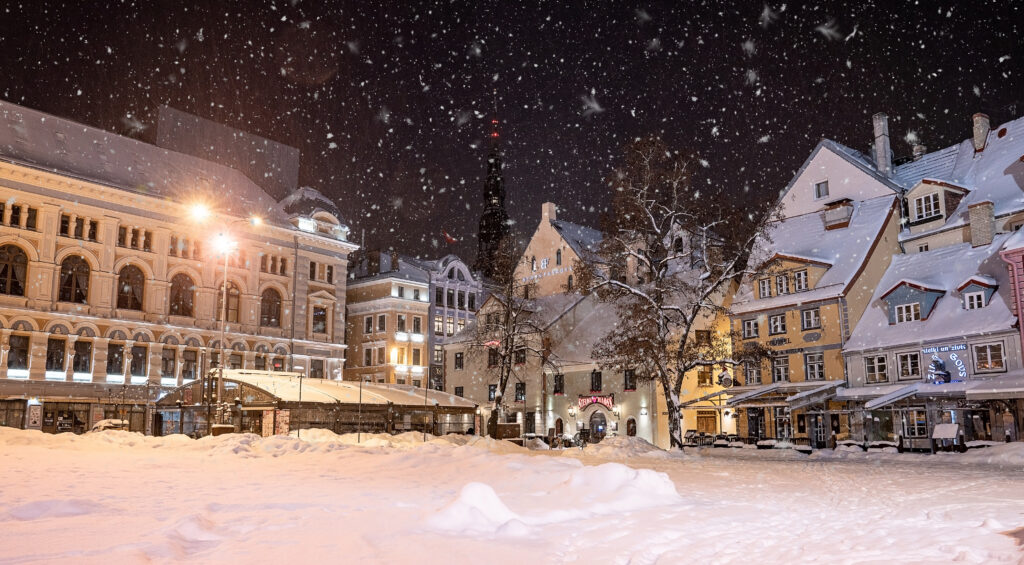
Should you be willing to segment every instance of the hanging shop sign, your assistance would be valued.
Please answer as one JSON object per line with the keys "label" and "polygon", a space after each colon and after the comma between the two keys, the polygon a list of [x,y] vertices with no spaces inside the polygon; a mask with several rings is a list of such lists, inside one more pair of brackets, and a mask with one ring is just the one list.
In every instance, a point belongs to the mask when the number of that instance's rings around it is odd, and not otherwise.
{"label": "hanging shop sign", "polygon": [[955,382],[962,382],[968,378],[966,358],[967,343],[959,343],[961,344],[942,345],[925,348],[921,350],[923,355],[928,360],[927,379],[930,383],[941,384]]}
{"label": "hanging shop sign", "polygon": [[614,394],[608,395],[595,395],[585,396],[581,395],[578,400],[578,409],[582,410],[591,404],[599,404],[604,406],[610,410],[612,410],[614,406]]}

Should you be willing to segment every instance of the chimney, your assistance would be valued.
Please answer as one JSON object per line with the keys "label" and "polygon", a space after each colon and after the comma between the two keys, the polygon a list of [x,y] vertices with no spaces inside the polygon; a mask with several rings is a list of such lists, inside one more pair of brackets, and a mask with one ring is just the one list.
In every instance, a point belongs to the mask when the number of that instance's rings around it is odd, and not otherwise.
{"label": "chimney", "polygon": [[982,201],[969,206],[969,215],[971,243],[973,247],[985,246],[991,244],[993,240],[995,228],[994,215],[994,204],[990,201]]}
{"label": "chimney", "polygon": [[991,127],[989,117],[982,113],[977,113],[972,116],[973,124],[973,144],[976,153],[984,150]]}
{"label": "chimney", "polygon": [[883,113],[876,113],[872,118],[874,134],[874,153],[876,168],[886,176],[890,175],[892,168],[890,145],[887,115]]}
{"label": "chimney", "polygon": [[913,160],[916,161],[920,159],[924,155],[927,153],[927,149],[925,145],[921,144],[914,144],[912,148]]}
{"label": "chimney", "polygon": [[399,268],[399,255],[397,250],[390,250],[390,271],[397,271]]}
{"label": "chimney", "polygon": [[552,221],[556,220],[556,205],[551,202],[546,202],[542,204],[542,221]]}
{"label": "chimney", "polygon": [[370,276],[376,275],[380,273],[381,263],[381,255],[379,250],[372,250],[367,253],[367,275]]}

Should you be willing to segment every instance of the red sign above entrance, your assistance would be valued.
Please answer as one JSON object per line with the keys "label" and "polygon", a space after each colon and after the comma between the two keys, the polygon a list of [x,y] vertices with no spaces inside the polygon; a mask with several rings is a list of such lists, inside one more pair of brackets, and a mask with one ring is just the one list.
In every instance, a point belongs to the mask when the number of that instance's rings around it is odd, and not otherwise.
{"label": "red sign above entrance", "polygon": [[580,411],[591,404],[599,404],[604,406],[610,410],[612,410],[614,406],[614,394],[602,395],[580,396],[578,400],[578,407]]}

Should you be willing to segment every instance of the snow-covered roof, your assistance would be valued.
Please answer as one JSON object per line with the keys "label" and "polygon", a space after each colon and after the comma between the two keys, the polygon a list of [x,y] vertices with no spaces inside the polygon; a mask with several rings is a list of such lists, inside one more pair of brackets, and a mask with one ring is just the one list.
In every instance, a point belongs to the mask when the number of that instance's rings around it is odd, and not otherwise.
{"label": "snow-covered roof", "polygon": [[279,202],[286,215],[290,217],[302,216],[307,217],[312,217],[318,212],[325,212],[337,219],[339,223],[344,224],[344,220],[337,205],[330,199],[317,190],[311,187],[300,187]]}
{"label": "snow-covered roof", "polygon": [[732,309],[737,314],[804,303],[841,296],[860,270],[874,244],[895,208],[896,196],[885,196],[851,204],[854,208],[848,227],[826,231],[822,211],[790,217],[776,223],[769,231],[768,242],[759,244],[751,260],[752,264],[761,264],[776,256],[798,258],[802,260],[830,265],[812,290],[760,299],[754,297],[755,281],[745,280],[738,293]]}
{"label": "snow-covered roof", "polygon": [[[925,178],[940,180],[971,189],[954,211],[950,213],[944,225],[924,233],[932,232],[965,225],[969,223],[968,209],[971,205],[986,201],[993,202],[995,216],[999,217],[1024,210],[1024,147],[1024,118],[1019,118],[991,129],[983,151],[975,153],[972,140],[968,138],[956,145],[924,156],[918,161],[911,162],[896,168],[896,177],[908,190]],[[913,238],[921,237],[922,233],[916,233]]]}
{"label": "snow-covered roof", "polygon": [[244,217],[256,215],[271,223],[286,225],[287,218],[276,201],[259,186],[239,171],[215,163],[0,100],[0,159],[140,194],[187,203],[198,198],[213,202],[215,209],[229,215]]}
{"label": "snow-covered roof", "polygon": [[597,251],[597,246],[603,238],[602,233],[598,230],[563,220],[552,220],[551,224],[579,257],[584,258],[589,254]]}
{"label": "snow-covered roof", "polygon": [[398,256],[398,263],[397,268],[394,267],[391,253],[381,252],[379,258],[379,271],[370,275],[368,269],[368,262],[365,256],[361,257],[358,263],[350,266],[349,272],[350,280],[349,285],[385,279],[396,279],[425,284],[429,284],[430,280],[428,268],[420,260],[406,256]]}
{"label": "snow-covered roof", "polygon": [[831,139],[823,138],[809,155],[782,192],[779,199],[780,202],[799,180],[823,148],[829,150],[887,187],[895,193],[899,193],[904,189],[897,180],[885,175],[878,170],[873,160],[864,154]]}
{"label": "snow-covered roof", "polygon": [[[973,247],[968,243],[944,247],[932,251],[894,256],[891,264],[879,283],[871,302],[853,332],[846,346],[846,351],[854,351],[927,342],[1011,330],[1016,318],[1007,304],[1010,288],[1006,266],[998,254],[1010,234],[999,234],[989,246]],[[887,306],[882,299],[886,292],[908,279],[916,281],[919,286],[944,292],[926,319],[890,325]],[[958,287],[963,281],[978,274],[999,285],[986,306],[972,310],[964,309]]]}
{"label": "snow-covered roof", "polygon": [[[619,318],[615,304],[599,301],[595,295],[590,295],[585,299],[586,303],[581,302],[575,309],[586,312],[581,316],[573,320],[566,333],[557,337],[551,351],[554,362],[563,365],[589,364],[594,362],[593,350],[608,334],[617,325]],[[565,312],[566,317],[572,313]]]}

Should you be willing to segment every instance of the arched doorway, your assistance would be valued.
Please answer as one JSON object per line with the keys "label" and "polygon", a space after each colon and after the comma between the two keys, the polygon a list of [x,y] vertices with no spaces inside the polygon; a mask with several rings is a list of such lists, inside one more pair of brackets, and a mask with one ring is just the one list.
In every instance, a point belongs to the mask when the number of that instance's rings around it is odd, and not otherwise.
{"label": "arched doorway", "polygon": [[607,428],[607,422],[603,413],[599,411],[595,411],[590,418],[590,441],[594,443],[600,442],[605,437]]}
{"label": "arched doorway", "polygon": [[557,418],[555,424],[555,434],[560,437],[563,433],[563,422],[561,418]]}
{"label": "arched doorway", "polygon": [[629,418],[627,422],[626,430],[627,436],[631,437],[635,437],[637,434],[637,426],[635,418]]}

